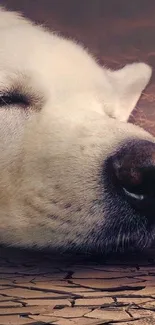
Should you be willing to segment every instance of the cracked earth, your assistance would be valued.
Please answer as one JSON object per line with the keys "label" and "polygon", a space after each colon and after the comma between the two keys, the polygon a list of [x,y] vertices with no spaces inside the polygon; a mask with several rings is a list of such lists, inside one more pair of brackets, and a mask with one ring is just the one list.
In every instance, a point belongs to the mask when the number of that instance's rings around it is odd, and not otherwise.
{"label": "cracked earth", "polygon": [[96,325],[101,324],[116,325],[150,325],[155,324],[155,264],[153,258],[137,261],[135,257],[130,261],[126,261],[122,259],[111,262],[101,259],[99,261],[95,260],[70,256],[62,256],[56,257],[52,255],[40,253],[6,249],[1,248],[0,253],[1,258],[0,271],[0,325],[24,325],[28,324],[35,325],[47,324],[64,325]]}

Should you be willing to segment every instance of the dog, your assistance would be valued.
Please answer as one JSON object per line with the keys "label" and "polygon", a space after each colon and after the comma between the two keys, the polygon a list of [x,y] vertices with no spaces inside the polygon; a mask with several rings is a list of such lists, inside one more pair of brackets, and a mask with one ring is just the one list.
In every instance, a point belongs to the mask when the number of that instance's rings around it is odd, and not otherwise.
{"label": "dog", "polygon": [[155,235],[155,223],[154,219],[155,207],[155,140],[151,135],[139,127],[127,122],[129,117],[151,77],[152,71],[151,67],[144,63],[136,63],[128,64],[121,69],[113,71],[98,64],[96,59],[82,46],[26,19],[20,14],[0,8],[0,15],[0,244],[5,245],[26,248],[49,249],[63,252],[67,251],[88,253],[93,252],[98,253],[119,252],[131,250],[143,250],[153,246]]}

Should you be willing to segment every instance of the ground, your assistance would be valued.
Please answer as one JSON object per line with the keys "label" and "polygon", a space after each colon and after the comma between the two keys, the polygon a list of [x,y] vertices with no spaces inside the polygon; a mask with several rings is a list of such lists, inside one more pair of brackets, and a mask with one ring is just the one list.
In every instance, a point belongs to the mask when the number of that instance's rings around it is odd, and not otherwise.
{"label": "ground", "polygon": [[47,324],[64,325],[96,325],[100,324],[135,325],[148,325],[155,324],[155,265],[151,252],[150,256],[139,258],[137,263],[137,256],[129,257],[121,257],[115,261],[108,258],[95,259],[76,256],[57,256],[47,253],[40,253],[6,249],[1,248],[0,281],[0,325],[24,325],[28,324],[35,325]]}
{"label": "ground", "polygon": [[[0,248],[0,325],[39,325],[44,324],[67,325],[95,325],[99,324],[118,325],[155,325],[155,273],[154,252],[150,252],[141,257],[131,256],[121,257],[114,260],[108,258],[97,260],[79,257],[63,256],[56,257],[51,254],[26,252]],[[145,61],[155,68],[155,0],[137,0],[133,1],[115,0],[73,0],[39,0],[35,1],[29,0],[0,0],[0,4],[4,5],[11,9],[23,11],[28,17],[47,26],[83,43],[96,55],[100,63],[112,68],[117,68],[134,61]],[[134,112],[130,118],[130,121],[140,125],[155,135],[155,75],[154,72],[150,85],[145,91]]]}

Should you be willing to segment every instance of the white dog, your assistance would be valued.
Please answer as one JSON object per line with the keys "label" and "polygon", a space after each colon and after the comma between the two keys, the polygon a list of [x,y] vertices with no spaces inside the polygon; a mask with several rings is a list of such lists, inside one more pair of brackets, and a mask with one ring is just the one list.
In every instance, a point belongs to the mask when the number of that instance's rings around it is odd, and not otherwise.
{"label": "white dog", "polygon": [[141,249],[151,246],[155,237],[154,203],[155,187],[155,143],[154,138],[142,129],[127,122],[129,116],[151,76],[151,68],[143,63],[136,63],[130,64],[117,71],[112,71],[98,65],[94,58],[82,47],[71,41],[49,32],[43,28],[35,25],[18,14],[0,9],[0,242],[4,244],[23,247],[36,247],[40,248],[49,247],[53,249],[103,252],[130,249]]}

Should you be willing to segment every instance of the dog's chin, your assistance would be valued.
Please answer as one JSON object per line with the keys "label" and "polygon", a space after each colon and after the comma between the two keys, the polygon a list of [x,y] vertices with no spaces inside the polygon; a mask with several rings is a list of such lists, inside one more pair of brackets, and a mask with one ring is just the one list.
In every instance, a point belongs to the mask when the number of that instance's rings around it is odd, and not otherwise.
{"label": "dog's chin", "polygon": [[140,211],[135,210],[128,200],[125,200],[123,193],[116,192],[114,196],[112,193],[106,193],[106,202],[104,218],[105,222],[103,226],[100,230],[98,234],[97,243],[97,250],[104,254],[115,253],[123,253],[144,252],[151,248],[155,247],[155,226],[153,218],[148,220],[148,218]]}
{"label": "dog's chin", "polygon": [[116,233],[114,238],[107,238],[106,240],[106,244],[102,246],[101,251],[105,254],[113,254],[111,253],[118,254],[122,254],[139,252],[141,253],[147,251],[150,247],[151,249],[153,241],[152,238],[152,234],[147,232],[148,231],[141,230],[143,231],[136,232],[133,234],[128,233],[128,234],[123,233],[121,234],[116,235]]}
{"label": "dog's chin", "polygon": [[73,243],[65,247],[61,247],[53,251],[57,251],[58,253],[65,254],[85,255],[90,256],[107,256],[120,255],[144,254],[149,250],[154,247],[155,249],[155,239],[152,231],[147,229],[144,224],[140,224],[135,231],[131,231],[131,229],[128,229],[127,225],[123,224],[117,227],[117,226],[111,228],[109,222],[109,227],[103,228],[101,226],[100,230],[95,235],[93,230],[89,235],[89,238],[91,238],[91,241],[84,242],[78,245]]}

